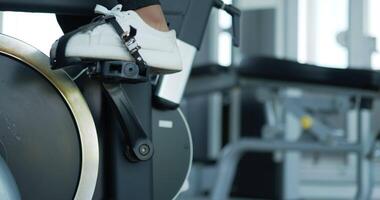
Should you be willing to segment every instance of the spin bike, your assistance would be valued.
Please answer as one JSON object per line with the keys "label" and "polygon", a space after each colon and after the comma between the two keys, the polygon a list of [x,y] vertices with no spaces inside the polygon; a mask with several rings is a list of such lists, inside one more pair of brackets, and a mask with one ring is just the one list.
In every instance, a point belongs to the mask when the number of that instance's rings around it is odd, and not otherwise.
{"label": "spin bike", "polygon": [[[238,24],[240,12],[233,6],[224,4],[219,0],[160,0],[170,26],[178,32],[178,42],[183,62],[183,71],[172,75],[152,75],[148,73],[140,74],[138,63],[114,61],[102,61],[82,64],[81,68],[52,70],[48,57],[35,48],[10,36],[0,35],[0,199],[132,199],[138,200],[153,199],[159,200],[176,199],[189,173],[192,160],[192,144],[190,131],[185,118],[178,107],[182,97],[196,51],[200,46],[211,8],[215,7],[223,9],[232,15],[234,20],[234,44],[238,43]],[[116,1],[90,0],[0,0],[0,11],[11,11],[44,12],[71,15],[91,15],[96,4],[112,7],[116,5]],[[83,75],[75,81],[72,77],[85,67],[89,76]]]}

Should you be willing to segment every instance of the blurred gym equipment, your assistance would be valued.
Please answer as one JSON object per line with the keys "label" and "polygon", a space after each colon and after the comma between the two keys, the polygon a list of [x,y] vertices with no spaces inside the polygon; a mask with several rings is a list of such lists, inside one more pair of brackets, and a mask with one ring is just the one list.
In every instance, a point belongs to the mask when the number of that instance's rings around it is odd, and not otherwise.
{"label": "blurred gym equipment", "polygon": [[[230,91],[236,95],[230,101],[230,113],[234,113],[228,119],[230,124],[239,126],[240,120],[236,115],[241,116],[241,104],[243,91],[251,91],[265,107],[265,125],[260,134],[260,138],[241,137],[239,133],[231,131],[228,137],[230,142],[223,148],[217,159],[214,174],[210,173],[209,177],[217,178],[212,183],[210,197],[214,200],[229,199],[238,164],[243,155],[250,152],[273,152],[277,161],[282,163],[285,171],[282,178],[293,179],[298,175],[292,170],[300,155],[294,152],[330,154],[343,154],[349,157],[349,153],[356,153],[356,177],[358,189],[354,198],[360,200],[371,199],[374,180],[374,170],[375,152],[378,148],[376,142],[378,135],[370,132],[373,102],[379,98],[378,92],[380,88],[380,73],[371,70],[323,68],[318,66],[308,65],[286,60],[262,57],[244,59],[241,66],[227,68],[215,65],[207,65],[194,69],[188,85],[187,95],[192,96],[221,93]],[[329,110],[333,108],[343,116],[343,121],[346,127],[341,127],[337,124],[329,124],[318,115],[315,109]],[[307,92],[313,95],[310,100],[302,96]],[[206,83],[210,86],[206,89],[203,87]],[[322,93],[322,97],[315,96]]]}

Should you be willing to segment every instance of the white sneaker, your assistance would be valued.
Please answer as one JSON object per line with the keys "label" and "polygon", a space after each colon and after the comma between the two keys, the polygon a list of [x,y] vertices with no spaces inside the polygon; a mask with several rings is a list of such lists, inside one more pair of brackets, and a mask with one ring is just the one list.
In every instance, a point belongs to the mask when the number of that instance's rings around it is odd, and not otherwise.
{"label": "white sneaker", "polygon": [[[137,13],[133,11],[121,11],[122,7],[121,5],[117,5],[111,10],[107,10],[105,7],[97,5],[95,9],[96,13],[108,16],[114,16],[124,31],[129,32],[131,26],[137,30],[137,33],[135,37],[137,45],[141,47],[139,51],[140,54],[149,67],[154,71],[161,73],[174,73],[182,70],[181,56],[177,45],[176,34],[174,30],[167,32],[161,32],[151,27],[143,21]],[[105,23],[92,28],[93,29],[78,32],[69,38],[65,48],[65,57],[69,59],[72,58],[78,58],[86,60],[117,60],[134,61],[120,37],[110,24]],[[51,52],[51,56],[55,57],[59,39],[53,45]]]}

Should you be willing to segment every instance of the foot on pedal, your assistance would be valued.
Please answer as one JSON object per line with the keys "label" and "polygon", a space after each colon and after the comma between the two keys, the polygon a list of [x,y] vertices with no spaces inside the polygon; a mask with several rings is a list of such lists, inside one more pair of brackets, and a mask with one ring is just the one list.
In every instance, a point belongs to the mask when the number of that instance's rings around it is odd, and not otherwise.
{"label": "foot on pedal", "polygon": [[[94,19],[92,23],[81,27],[74,31],[66,34],[56,41],[53,45],[51,51],[51,63],[54,69],[60,68],[85,62],[90,62],[104,60],[114,60],[138,62],[142,59],[151,71],[162,74],[172,73],[177,72],[182,70],[182,66],[180,54],[176,41],[176,34],[174,30],[167,32],[161,32],[151,27],[143,21],[137,13],[133,11],[121,11],[122,6],[117,4],[113,9],[109,10],[102,6],[96,5],[95,12],[102,15]],[[129,37],[129,41],[124,39]],[[134,55],[138,51],[138,56]]]}

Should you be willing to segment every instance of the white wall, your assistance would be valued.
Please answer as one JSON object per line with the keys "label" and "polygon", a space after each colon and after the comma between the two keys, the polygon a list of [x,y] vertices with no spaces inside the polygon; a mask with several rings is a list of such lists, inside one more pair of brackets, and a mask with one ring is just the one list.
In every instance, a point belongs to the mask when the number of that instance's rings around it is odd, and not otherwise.
{"label": "white wall", "polygon": [[2,23],[1,33],[14,37],[28,43],[41,50],[45,54],[49,55],[50,48],[53,42],[57,39],[63,34],[57,22],[54,14],[35,13],[13,12],[3,12]]}

